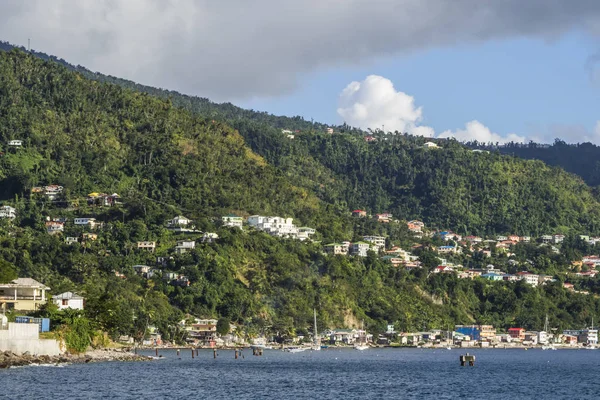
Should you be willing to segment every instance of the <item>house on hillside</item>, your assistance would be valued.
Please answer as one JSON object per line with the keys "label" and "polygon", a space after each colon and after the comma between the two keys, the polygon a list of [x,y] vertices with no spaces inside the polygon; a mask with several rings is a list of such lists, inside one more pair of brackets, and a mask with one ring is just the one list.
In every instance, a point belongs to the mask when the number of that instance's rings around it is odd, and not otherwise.
{"label": "house on hillside", "polygon": [[152,252],[154,252],[156,248],[156,242],[152,241],[139,241],[141,242],[137,242],[137,248],[140,249]]}
{"label": "house on hillside", "polygon": [[68,309],[83,310],[84,308],[85,299],[81,296],[75,293],[71,292],[65,292],[52,297],[52,301],[56,304],[60,311],[61,310]]}
{"label": "house on hillside", "polygon": [[184,254],[194,249],[195,249],[196,242],[193,240],[180,240],[182,241],[177,241],[177,244],[175,248],[175,252],[178,254]]}
{"label": "house on hillside", "polygon": [[410,231],[413,232],[417,233],[421,233],[425,225],[422,221],[414,220],[407,222],[407,226]]}
{"label": "house on hillside", "polygon": [[332,244],[325,245],[324,248],[324,252],[329,255],[347,255],[349,251],[349,247],[346,245],[342,243],[330,243]]}
{"label": "house on hillside", "polygon": [[426,142],[423,146],[424,148],[429,149],[436,149],[441,147],[436,144],[436,143],[429,141],[431,142]]}
{"label": "house on hillside", "polygon": [[62,233],[64,230],[64,223],[60,222],[52,221],[48,221],[44,223],[46,228],[47,233],[53,235]]}
{"label": "house on hillside", "polygon": [[79,241],[77,237],[66,237],[65,239],[65,243],[69,245],[76,243]]}
{"label": "house on hillside", "polygon": [[238,216],[234,214],[229,214],[227,215],[222,217],[222,222],[223,226],[239,228],[240,229],[244,228],[243,227],[243,218]]}
{"label": "house on hillside", "polygon": [[209,232],[205,232],[202,237],[201,239],[202,243],[212,243],[219,239],[219,237],[217,233]]}
{"label": "house on hillside", "polygon": [[74,225],[81,226],[86,226],[90,228],[90,229],[94,229],[102,224],[99,222],[94,218],[74,218]]}
{"label": "house on hillside", "polygon": [[21,140],[11,140],[8,142],[8,146],[13,147],[22,147],[23,141]]}
{"label": "house on hillside", "polygon": [[50,288],[31,278],[19,278],[8,283],[0,284],[0,310],[5,308],[9,310],[30,311],[35,311],[39,310],[40,306],[46,303],[46,293]]}
{"label": "house on hillside", "polygon": [[369,235],[371,236],[363,236],[363,241],[372,243],[375,250],[377,251],[384,250],[385,248],[386,242],[386,238],[384,237],[379,236],[375,236]]}
{"label": "house on hillside", "polygon": [[352,212],[352,216],[355,217],[361,217],[359,218],[367,217],[367,213],[365,210],[357,209],[353,211]]}
{"label": "house on hillside", "polygon": [[87,233],[82,233],[82,241],[96,241],[98,238],[98,234],[94,233],[89,233],[85,232]]}
{"label": "house on hillside", "polygon": [[179,227],[185,227],[191,224],[192,222],[191,220],[183,216],[177,216],[167,222],[168,227],[172,228]]}
{"label": "house on hillside", "polygon": [[369,250],[371,246],[369,243],[361,242],[355,242],[357,243],[352,243],[350,247],[350,251],[351,255],[362,257],[366,257]]}
{"label": "house on hillside", "polygon": [[384,213],[380,214],[376,214],[373,218],[378,222],[383,223],[388,223],[392,222],[393,218],[393,215],[390,213]]}
{"label": "house on hillside", "polygon": [[17,215],[16,210],[16,209],[10,206],[6,205],[5,205],[1,207],[0,208],[0,219],[15,219]]}

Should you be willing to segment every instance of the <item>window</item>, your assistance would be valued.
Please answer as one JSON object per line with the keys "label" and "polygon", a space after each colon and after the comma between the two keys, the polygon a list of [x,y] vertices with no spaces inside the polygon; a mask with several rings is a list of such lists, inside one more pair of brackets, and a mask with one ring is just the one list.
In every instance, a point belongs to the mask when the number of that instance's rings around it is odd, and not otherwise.
{"label": "window", "polygon": [[68,299],[62,299],[62,305],[64,306],[68,306]]}

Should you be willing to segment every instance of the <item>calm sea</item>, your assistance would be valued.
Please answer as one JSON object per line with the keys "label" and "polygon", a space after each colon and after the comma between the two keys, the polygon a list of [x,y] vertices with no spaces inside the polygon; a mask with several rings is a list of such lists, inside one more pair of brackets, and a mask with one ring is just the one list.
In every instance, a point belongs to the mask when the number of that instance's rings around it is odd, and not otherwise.
{"label": "calm sea", "polygon": [[267,350],[262,357],[254,357],[249,349],[243,352],[243,357],[235,360],[233,351],[220,351],[217,360],[213,359],[212,351],[201,350],[198,357],[192,360],[190,351],[183,351],[179,360],[174,351],[161,351],[164,359],[143,363],[103,363],[54,367],[29,367],[0,370],[0,397],[11,399],[77,399],[124,398],[265,399],[421,399],[425,398],[444,399],[464,398],[487,399],[597,399],[600,394],[600,351],[580,350],[472,350],[477,358],[475,367],[460,367],[458,358],[465,350],[399,349],[372,349],[361,352],[353,350],[326,349],[318,352],[288,353],[276,350]]}

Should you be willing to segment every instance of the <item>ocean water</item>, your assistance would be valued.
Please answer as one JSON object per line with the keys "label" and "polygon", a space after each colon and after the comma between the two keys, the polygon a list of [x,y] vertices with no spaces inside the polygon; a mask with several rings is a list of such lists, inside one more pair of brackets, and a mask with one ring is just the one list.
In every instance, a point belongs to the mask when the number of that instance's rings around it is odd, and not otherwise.
{"label": "ocean water", "polygon": [[157,399],[165,398],[222,399],[452,399],[459,398],[482,399],[597,399],[600,394],[600,350],[561,350],[553,351],[531,350],[496,350],[490,349],[470,350],[477,358],[475,367],[460,367],[459,357],[466,350],[398,349],[371,349],[361,352],[350,349],[325,349],[318,352],[288,353],[277,350],[265,350],[263,357],[255,357],[250,350],[243,351],[243,356],[236,360],[233,351],[219,351],[218,358],[213,360],[213,350],[201,350],[195,359],[191,359],[191,351],[182,351],[179,359],[174,350],[161,350],[162,359],[148,362],[130,363],[115,362],[77,365],[28,367],[0,370],[0,398],[13,399],[130,399],[138,398]]}

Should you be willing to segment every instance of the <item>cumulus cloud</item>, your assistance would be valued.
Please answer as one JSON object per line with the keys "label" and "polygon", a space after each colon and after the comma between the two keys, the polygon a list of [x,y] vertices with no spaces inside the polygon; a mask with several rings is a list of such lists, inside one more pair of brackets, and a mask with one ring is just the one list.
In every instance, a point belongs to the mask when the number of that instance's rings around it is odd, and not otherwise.
{"label": "cumulus cloud", "polygon": [[422,107],[415,107],[413,97],[395,89],[393,84],[389,79],[375,75],[371,75],[361,82],[353,81],[340,93],[338,113],[349,125],[366,129],[385,129],[385,131],[394,131],[405,132],[425,136],[433,136],[433,129],[423,126],[416,126],[422,121]]}
{"label": "cumulus cloud", "polygon": [[353,65],[377,57],[442,46],[519,36],[554,38],[574,28],[587,29],[592,35],[600,32],[600,2],[596,0],[404,0],[254,0],[104,0],[2,0],[0,4],[0,39],[23,45],[31,38],[33,48],[58,56],[91,69],[157,86],[170,88],[219,100],[236,100],[253,96],[280,95],[293,90],[300,76],[319,68]]}
{"label": "cumulus cloud", "polygon": [[[394,85],[389,79],[375,75],[370,75],[363,82],[352,81],[341,93],[339,97],[339,107],[337,111],[348,125],[365,129],[383,129],[387,132],[392,131],[427,137],[435,137],[435,132],[433,128],[420,124],[423,119],[423,108],[415,106],[414,97],[395,89]],[[525,142],[526,138],[513,133],[502,135],[493,132],[479,121],[474,120],[466,124],[465,129],[459,129],[455,131],[446,130],[436,137],[443,138],[454,138],[460,141],[475,141],[489,143]]]}
{"label": "cumulus cloud", "polygon": [[487,127],[477,120],[474,120],[467,123],[464,129],[460,129],[453,132],[449,130],[443,132],[438,136],[441,138],[455,138],[456,140],[464,142],[469,141],[476,141],[486,143],[498,143],[502,144],[510,142],[525,142],[526,138],[513,133],[510,133],[504,136],[493,132]]}

